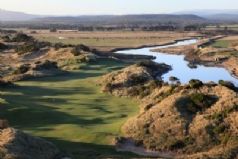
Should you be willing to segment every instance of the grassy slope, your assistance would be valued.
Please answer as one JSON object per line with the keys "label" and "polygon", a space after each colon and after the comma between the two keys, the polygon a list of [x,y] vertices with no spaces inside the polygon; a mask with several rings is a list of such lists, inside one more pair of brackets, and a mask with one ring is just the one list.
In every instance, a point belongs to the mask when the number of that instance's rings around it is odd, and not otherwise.
{"label": "grassy slope", "polygon": [[100,92],[100,87],[96,86],[96,82],[100,80],[99,76],[117,68],[122,66],[122,63],[111,61],[100,60],[102,61],[85,66],[82,70],[69,73],[69,74],[60,76],[43,78],[31,81],[18,82],[19,87],[2,90],[0,97],[6,100],[2,107],[6,107],[0,113],[2,117],[9,119],[11,126],[15,127],[37,136],[44,137],[51,140],[61,148],[71,153],[77,158],[95,158],[95,156],[106,155],[118,155],[110,145],[111,142],[114,136],[120,134],[120,127],[128,118],[135,114],[138,110],[137,102],[129,99],[114,97]]}

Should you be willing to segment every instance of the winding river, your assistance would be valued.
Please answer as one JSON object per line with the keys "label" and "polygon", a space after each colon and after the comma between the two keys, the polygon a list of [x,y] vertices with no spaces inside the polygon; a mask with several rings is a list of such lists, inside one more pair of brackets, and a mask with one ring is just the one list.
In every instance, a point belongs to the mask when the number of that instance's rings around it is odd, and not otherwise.
{"label": "winding river", "polygon": [[142,55],[150,55],[155,57],[157,57],[153,60],[158,63],[165,63],[171,66],[172,66],[172,70],[162,76],[163,80],[169,82],[169,77],[173,76],[177,77],[180,81],[182,83],[187,83],[189,80],[194,79],[198,79],[204,82],[208,82],[212,81],[217,82],[220,80],[224,80],[233,82],[234,84],[238,86],[238,79],[237,79],[230,74],[225,68],[215,67],[210,67],[201,65],[197,65],[197,68],[191,68],[188,66],[189,62],[184,59],[185,55],[176,55],[168,54],[157,52],[152,52],[151,50],[159,48],[165,48],[173,46],[180,46],[193,44],[197,42],[197,40],[193,39],[191,40],[186,40],[177,42],[174,44],[161,46],[153,47],[148,47],[140,49],[131,49],[120,51],[114,52],[117,53],[129,54]]}

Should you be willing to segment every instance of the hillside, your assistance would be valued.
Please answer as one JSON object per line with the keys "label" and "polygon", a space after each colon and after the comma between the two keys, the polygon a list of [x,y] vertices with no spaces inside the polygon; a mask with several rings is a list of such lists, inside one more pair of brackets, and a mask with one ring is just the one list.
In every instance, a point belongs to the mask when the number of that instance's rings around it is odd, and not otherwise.
{"label": "hillside", "polygon": [[[233,159],[237,158],[238,143],[237,136],[237,111],[238,109],[237,88],[229,88],[225,85],[208,83],[204,85],[201,81],[195,80],[191,80],[187,85],[173,84],[165,83],[152,78],[154,73],[151,69],[156,67],[148,65],[134,65],[118,71],[113,72],[103,77],[101,82],[103,91],[118,96],[134,97],[141,100],[141,111],[137,116],[133,117],[126,122],[122,128],[125,137],[120,137],[116,139],[115,144],[119,150],[133,152],[137,154],[146,154],[155,157],[168,156],[165,158],[198,159],[203,159],[207,158],[216,159]],[[158,71],[161,73],[164,71]]]}
{"label": "hillside", "polygon": [[82,24],[86,25],[93,24],[100,24],[107,25],[105,24],[111,25],[116,24],[114,25],[123,24],[143,24],[146,22],[148,22],[152,24],[165,23],[198,23],[206,21],[205,19],[195,15],[189,14],[178,15],[168,14],[154,14],[122,15],[92,15],[70,16],[44,16],[28,14],[21,12],[9,11],[1,9],[0,10],[0,21],[15,21],[19,22],[23,21],[27,21],[30,23],[36,23],[41,22],[39,23],[58,24],[66,24],[70,23],[73,24]]}
{"label": "hillside", "polygon": [[212,10],[206,9],[208,10],[198,10],[188,11],[184,11],[173,13],[178,15],[185,14],[191,14],[196,15],[210,20],[229,21],[236,21],[237,23],[238,19],[238,10]]}
{"label": "hillside", "polygon": [[28,14],[21,12],[17,12],[4,10],[0,9],[0,21],[27,21],[31,20],[35,18],[39,18],[40,16]]}
{"label": "hillside", "polygon": [[180,15],[160,14],[144,14],[140,15],[106,15],[90,16],[86,16],[66,17],[55,17],[39,18],[34,21],[39,21],[47,23],[63,23],[84,24],[105,24],[111,25],[124,24],[142,24],[146,22],[151,24],[166,23],[198,23],[207,21],[205,19],[195,15],[189,15],[191,14],[185,15]]}

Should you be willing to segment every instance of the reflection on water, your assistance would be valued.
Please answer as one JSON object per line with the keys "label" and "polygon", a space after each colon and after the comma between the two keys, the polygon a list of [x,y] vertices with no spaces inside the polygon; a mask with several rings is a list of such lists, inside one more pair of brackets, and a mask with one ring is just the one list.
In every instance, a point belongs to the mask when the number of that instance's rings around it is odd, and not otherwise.
{"label": "reflection on water", "polygon": [[169,81],[169,77],[174,76],[178,78],[179,78],[181,83],[187,83],[189,80],[194,79],[198,79],[204,82],[207,82],[212,81],[217,82],[220,80],[225,80],[230,81],[237,85],[238,85],[238,79],[234,78],[226,69],[217,67],[209,67],[201,65],[198,65],[197,68],[192,68],[188,67],[188,62],[184,60],[184,55],[173,55],[161,53],[152,52],[149,50],[159,48],[164,48],[172,46],[176,46],[187,45],[192,44],[197,42],[197,40],[184,40],[186,41],[177,42],[176,44],[163,46],[155,47],[151,47],[140,49],[134,49],[119,51],[115,53],[119,53],[129,54],[144,55],[151,55],[156,57],[155,62],[161,63],[165,63],[172,66],[173,69],[162,77],[165,81]]}

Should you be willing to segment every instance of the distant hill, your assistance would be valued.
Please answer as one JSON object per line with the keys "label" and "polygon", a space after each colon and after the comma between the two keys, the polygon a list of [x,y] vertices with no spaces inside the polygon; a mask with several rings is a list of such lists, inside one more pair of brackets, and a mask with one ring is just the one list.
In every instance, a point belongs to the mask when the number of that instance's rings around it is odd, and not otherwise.
{"label": "distant hill", "polygon": [[106,24],[111,25],[116,24],[114,25],[121,24],[142,24],[147,23],[151,24],[166,23],[199,23],[207,21],[205,20],[207,19],[194,15],[180,15],[160,14],[144,14],[140,15],[107,15],[89,16],[85,16],[65,17],[53,17],[39,18],[34,21],[39,21],[47,23],[61,23],[82,24]]}
{"label": "distant hill", "polygon": [[13,25],[12,21],[17,24],[27,25],[36,25],[53,24],[76,25],[95,25],[93,26],[100,25],[137,25],[170,24],[186,24],[203,23],[208,21],[204,18],[200,17],[196,15],[190,14],[172,15],[174,14],[147,14],[125,15],[93,15],[71,16],[43,16],[28,14],[22,12],[18,12],[8,11],[0,9],[0,21],[4,22],[3,25],[8,23],[6,22],[10,22],[10,25]]}
{"label": "distant hill", "polygon": [[20,12],[8,11],[0,9],[0,21],[26,21],[33,20],[34,18],[38,18],[41,17],[37,15],[33,15]]}
{"label": "distant hill", "polygon": [[230,21],[234,21],[238,22],[238,10],[195,10],[191,11],[184,11],[173,13],[178,15],[185,14],[192,14],[211,20],[215,20]]}
{"label": "distant hill", "polygon": [[233,22],[238,22],[238,13],[236,14],[218,14],[210,15],[206,16],[206,18],[214,20],[228,21],[232,22],[235,21]]}

